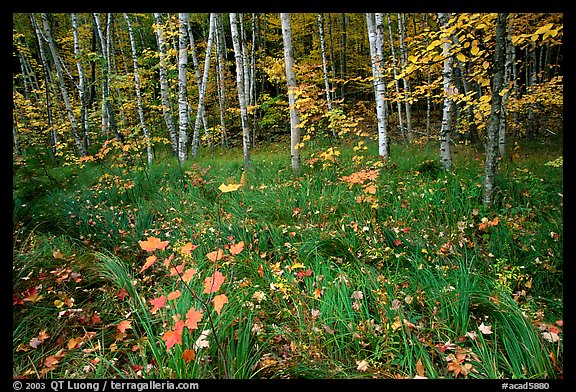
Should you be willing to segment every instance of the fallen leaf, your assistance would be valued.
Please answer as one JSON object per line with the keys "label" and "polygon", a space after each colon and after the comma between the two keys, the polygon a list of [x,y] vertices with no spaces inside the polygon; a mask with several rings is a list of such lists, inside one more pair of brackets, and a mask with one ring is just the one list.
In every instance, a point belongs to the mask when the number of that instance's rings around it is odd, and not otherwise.
{"label": "fallen leaf", "polygon": [[193,308],[190,308],[186,314],[186,318],[185,325],[187,327],[191,330],[197,329],[198,327],[198,322],[202,319],[203,315],[203,313],[199,311],[192,307]]}
{"label": "fallen leaf", "polygon": [[483,323],[481,323],[481,325],[477,328],[484,334],[491,334],[493,333],[491,329],[492,328],[491,326],[487,326]]}
{"label": "fallen leaf", "polygon": [[222,193],[226,193],[236,191],[243,185],[241,184],[226,184],[222,183],[218,188]]}
{"label": "fallen leaf", "polygon": [[173,300],[179,298],[181,295],[181,291],[179,290],[175,290],[175,291],[168,294],[167,299],[169,300]]}
{"label": "fallen leaf", "polygon": [[240,241],[239,243],[230,245],[230,249],[229,250],[232,255],[236,255],[243,251],[245,246],[244,241]]}
{"label": "fallen leaf", "polygon": [[195,342],[193,347],[197,350],[204,347],[208,348],[209,346],[209,342],[207,339],[211,332],[211,330],[206,330],[202,331],[199,337]]}
{"label": "fallen leaf", "polygon": [[140,246],[143,250],[151,252],[157,250],[164,250],[169,243],[169,241],[162,241],[155,237],[151,236],[145,241],[138,241]]}
{"label": "fallen leaf", "polygon": [[196,274],[197,270],[192,268],[188,268],[182,275],[182,279],[185,283],[189,283],[195,274]]}
{"label": "fallen leaf", "polygon": [[176,324],[174,330],[168,330],[163,334],[162,338],[165,342],[167,350],[169,350],[176,344],[182,344],[182,333],[184,325],[184,320],[179,320]]}
{"label": "fallen leaf", "polygon": [[139,272],[141,273],[153,265],[157,260],[157,256],[153,255],[152,255],[148,257],[147,256],[145,264],[142,267]]}
{"label": "fallen leaf", "polygon": [[543,332],[542,334],[543,338],[552,343],[555,343],[559,341],[560,339],[558,334],[553,332]]}
{"label": "fallen leaf", "polygon": [[213,251],[208,253],[206,256],[210,261],[214,262],[218,261],[223,258],[224,254],[223,250],[221,249],[216,250],[218,251]]}
{"label": "fallen leaf", "polygon": [[419,358],[416,364],[416,370],[417,376],[421,377],[425,377],[425,372],[424,367],[420,359]]}
{"label": "fallen leaf", "polygon": [[219,315],[222,308],[228,301],[228,297],[224,294],[218,294],[220,295],[216,295],[213,299],[212,302],[217,313]]}
{"label": "fallen leaf", "polygon": [[221,272],[217,271],[215,271],[213,275],[204,279],[204,288],[203,293],[206,294],[217,292],[220,288],[222,284],[225,280],[225,278]]}
{"label": "fallen leaf", "polygon": [[366,371],[368,368],[368,364],[366,360],[362,360],[360,361],[356,361],[357,366],[357,370],[360,371]]}
{"label": "fallen leaf", "polygon": [[187,349],[183,351],[182,356],[182,357],[186,363],[190,362],[190,361],[194,360],[195,356],[195,351],[192,349]]}
{"label": "fallen leaf", "polygon": [[125,320],[121,321],[117,327],[117,328],[121,333],[125,333],[126,329],[131,328],[131,322],[128,320]]}
{"label": "fallen leaf", "polygon": [[117,295],[116,295],[119,301],[124,301],[125,298],[130,296],[129,295],[128,292],[123,288],[122,288],[118,290]]}
{"label": "fallen leaf", "polygon": [[151,313],[154,314],[165,305],[166,298],[167,297],[163,295],[159,297],[148,301],[154,307],[151,309]]}
{"label": "fallen leaf", "polygon": [[181,250],[182,253],[185,254],[190,255],[192,251],[198,247],[200,245],[194,245],[190,242],[189,242],[183,246]]}

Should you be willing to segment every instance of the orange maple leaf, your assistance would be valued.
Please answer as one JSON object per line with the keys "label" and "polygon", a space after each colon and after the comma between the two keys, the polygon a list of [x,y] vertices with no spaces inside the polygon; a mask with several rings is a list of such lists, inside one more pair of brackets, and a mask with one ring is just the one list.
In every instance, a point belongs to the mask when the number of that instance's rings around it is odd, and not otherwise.
{"label": "orange maple leaf", "polygon": [[182,279],[185,283],[189,283],[194,275],[196,274],[197,270],[193,268],[188,268],[182,275]]}
{"label": "orange maple leaf", "polygon": [[199,311],[192,307],[191,307],[186,314],[186,318],[185,325],[191,330],[197,329],[198,327],[198,322],[202,319],[203,315],[203,313]]}
{"label": "orange maple leaf", "polygon": [[167,299],[169,300],[173,300],[179,298],[181,295],[181,291],[179,290],[175,290],[175,291],[168,294]]}
{"label": "orange maple leaf", "polygon": [[223,258],[224,254],[223,250],[221,249],[216,250],[218,251],[213,251],[207,254],[206,256],[210,261],[215,262]]}
{"label": "orange maple leaf", "polygon": [[184,325],[184,321],[179,319],[176,323],[174,330],[168,330],[163,334],[162,338],[165,342],[167,350],[169,350],[176,344],[182,344],[182,333]]}
{"label": "orange maple leaf", "polygon": [[157,261],[157,257],[154,255],[150,255],[152,256],[147,257],[145,264],[144,264],[139,272],[141,273],[153,265]]}
{"label": "orange maple leaf", "polygon": [[185,254],[190,255],[192,250],[196,249],[199,245],[194,245],[190,242],[189,242],[183,246],[181,250],[182,253]]}
{"label": "orange maple leaf", "polygon": [[157,250],[157,249],[162,250],[164,250],[169,243],[169,241],[162,241],[155,237],[151,236],[145,241],[138,241],[140,246],[143,250],[151,252]]}
{"label": "orange maple leaf", "polygon": [[219,294],[221,295],[217,295],[213,298],[212,302],[217,313],[219,315],[222,308],[228,301],[228,297],[224,294]]}
{"label": "orange maple leaf", "polygon": [[182,356],[186,363],[191,362],[189,361],[194,360],[195,356],[195,351],[192,349],[187,349],[183,351]]}
{"label": "orange maple leaf", "polygon": [[131,322],[128,320],[123,320],[118,324],[117,328],[121,333],[125,333],[126,329],[131,328]]}
{"label": "orange maple leaf", "polygon": [[154,314],[165,305],[166,299],[167,299],[165,295],[160,296],[160,297],[149,300],[149,303],[154,306],[153,307],[151,310],[151,313]]}
{"label": "orange maple leaf", "polygon": [[218,272],[220,271],[215,271],[213,275],[204,279],[204,288],[203,293],[207,294],[217,292],[220,288],[225,279],[225,278],[222,273]]}
{"label": "orange maple leaf", "polygon": [[229,249],[229,250],[232,255],[236,255],[243,251],[245,246],[244,241],[240,241],[239,243],[231,245]]}
{"label": "orange maple leaf", "polygon": [[170,268],[170,276],[172,276],[179,275],[182,271],[183,270],[185,265],[185,261],[184,260],[181,264],[175,267]]}

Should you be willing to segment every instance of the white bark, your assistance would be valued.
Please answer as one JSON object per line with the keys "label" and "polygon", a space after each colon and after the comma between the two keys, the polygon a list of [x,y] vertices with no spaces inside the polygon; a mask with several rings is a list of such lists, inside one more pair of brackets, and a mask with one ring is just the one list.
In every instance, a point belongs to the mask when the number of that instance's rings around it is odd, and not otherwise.
{"label": "white bark", "polygon": [[397,103],[398,121],[400,132],[404,140],[406,137],[404,131],[403,121],[402,114],[402,109],[400,99],[399,83],[397,77],[397,70],[396,63],[397,59],[395,51],[394,41],[393,36],[391,25],[391,19],[389,14],[387,14],[389,37],[391,47],[391,51],[393,64],[393,70],[394,84],[397,98],[396,103]]}
{"label": "white bark", "polygon": [[[452,118],[452,114],[454,109],[454,103],[450,96],[454,93],[454,89],[452,77],[453,73],[453,58],[450,53],[451,47],[451,41],[450,37],[445,37],[443,43],[443,54],[444,58],[443,71],[443,81],[444,101],[442,121],[440,136],[440,154],[441,162],[445,170],[449,171],[451,167],[450,138]],[[438,18],[442,26],[446,26],[450,17],[449,13],[439,13]]]}
{"label": "white bark", "polygon": [[195,121],[193,138],[192,143],[192,156],[196,158],[199,144],[199,140],[200,124],[205,115],[205,103],[206,87],[208,80],[210,65],[211,52],[214,33],[215,26],[214,19],[214,13],[210,13],[209,32],[205,57],[203,76],[200,87],[197,114]]}
{"label": "white bark", "polygon": [[178,98],[179,126],[178,149],[178,158],[180,162],[184,162],[187,157],[188,125],[188,113],[187,90],[187,65],[188,61],[187,50],[188,39],[187,34],[187,23],[188,15],[185,13],[179,13],[179,41],[178,80],[179,91]]}
{"label": "white bark", "polygon": [[77,66],[79,83],[77,85],[81,107],[81,130],[84,148],[87,151],[89,145],[88,128],[89,130],[88,113],[88,108],[86,94],[86,79],[81,59],[81,52],[79,40],[78,25],[77,16],[75,13],[71,13],[71,18],[73,30],[74,42],[74,54],[76,58],[76,62]]}
{"label": "white bark", "polygon": [[151,143],[149,132],[148,128],[145,121],[143,106],[142,102],[140,81],[136,49],[132,26],[128,15],[125,12],[123,15],[128,27],[129,38],[131,46],[132,59],[133,63],[133,70],[137,100],[138,110],[140,122],[143,132],[145,138],[147,153],[147,160],[149,165],[152,165],[153,157]]}
{"label": "white bark", "polygon": [[386,159],[389,157],[389,142],[387,132],[387,122],[385,110],[385,83],[382,70],[383,60],[383,19],[382,14],[366,13],[366,18],[371,57],[371,62],[373,77],[374,90],[376,105],[378,128],[378,137],[379,155]]}
{"label": "white bark", "polygon": [[236,63],[236,78],[241,121],[242,125],[243,147],[245,170],[250,170],[250,129],[248,120],[247,105],[244,84],[244,69],[241,44],[239,34],[237,14],[235,13],[230,13],[229,15],[232,39]]}
{"label": "white bark", "polygon": [[[318,13],[318,19],[319,37],[321,53],[322,61],[323,76],[325,88],[325,93],[328,110],[331,111],[332,109],[331,90],[328,75],[327,66],[327,62],[325,46],[324,29],[324,19],[322,13]],[[331,129],[333,138],[337,138],[337,134],[335,129]]]}
{"label": "white bark", "polygon": [[166,45],[160,13],[154,13],[156,29],[156,37],[159,50],[159,56],[160,60],[159,69],[159,74],[163,114],[165,122],[167,126],[168,132],[171,142],[173,154],[178,155],[178,136],[174,122],[171,104],[169,98],[166,62]]}
{"label": "white bark", "polygon": [[301,171],[299,144],[300,144],[300,129],[298,128],[300,121],[299,114],[295,105],[295,90],[297,86],[295,74],[293,69],[294,65],[294,55],[292,41],[292,33],[290,23],[290,16],[286,13],[281,13],[280,15],[282,30],[286,74],[290,114],[291,136],[291,156],[292,168],[295,173],[297,173]]}
{"label": "white bark", "polygon": [[[406,127],[406,134],[408,142],[412,142],[412,125],[411,116],[410,91],[410,86],[408,81],[406,77],[403,77],[403,82],[405,98]],[[405,27],[404,22],[404,15],[398,14],[399,41],[400,53],[400,58],[402,67],[406,67],[407,61],[407,51],[404,42]]]}

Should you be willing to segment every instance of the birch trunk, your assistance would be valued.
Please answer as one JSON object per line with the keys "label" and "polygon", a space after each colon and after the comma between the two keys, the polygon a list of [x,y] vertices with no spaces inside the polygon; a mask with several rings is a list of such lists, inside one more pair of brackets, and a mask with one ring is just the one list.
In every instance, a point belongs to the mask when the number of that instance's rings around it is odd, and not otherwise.
{"label": "birch trunk", "polygon": [[[204,66],[202,82],[201,83],[201,88],[199,92],[199,99],[197,111],[197,115],[195,121],[193,138],[192,143],[192,156],[196,158],[199,144],[200,123],[205,115],[205,101],[206,87],[208,80],[210,65],[210,58],[215,25],[214,22],[214,13],[210,13],[209,31]],[[204,132],[207,132],[206,127]]]}
{"label": "birch trunk", "polygon": [[131,49],[135,87],[137,99],[137,103],[140,122],[143,132],[146,144],[147,156],[147,161],[149,165],[152,165],[153,157],[149,131],[145,120],[143,107],[141,94],[141,90],[139,74],[136,47],[132,27],[129,16],[125,13],[123,15],[126,21],[128,30]]}
{"label": "birch trunk", "polygon": [[179,38],[178,42],[179,46],[178,75],[178,85],[179,89],[178,100],[179,125],[178,148],[178,158],[181,163],[187,159],[188,124],[187,82],[187,50],[188,46],[187,25],[186,20],[188,19],[188,15],[184,13],[179,13],[178,19],[179,21]]}
{"label": "birch trunk", "polygon": [[[408,142],[411,143],[412,141],[412,124],[411,115],[410,92],[410,86],[408,81],[406,77],[402,77],[403,83],[405,99],[406,127],[406,134]],[[405,29],[404,16],[403,14],[398,14],[399,44],[400,55],[400,59],[402,67],[406,67],[407,63],[407,51],[404,42]]]}
{"label": "birch trunk", "polygon": [[81,107],[80,114],[81,112],[81,127],[82,139],[84,146],[84,148],[87,152],[90,142],[88,132],[89,128],[88,115],[88,110],[86,94],[86,78],[83,66],[81,60],[81,53],[78,29],[78,25],[77,14],[71,12],[71,18],[73,30],[74,42],[74,52],[76,60],[79,82],[77,86],[78,90]]}
{"label": "birch trunk", "polygon": [[[188,17],[188,25],[187,25],[189,41],[190,41],[191,56],[194,69],[194,74],[196,82],[198,88],[198,92],[200,92],[202,88],[202,82],[199,65],[198,61],[195,47],[195,43],[192,30],[191,25]],[[207,124],[207,120],[204,111],[201,118],[204,129],[208,128]],[[189,113],[193,113],[190,105],[188,102],[188,107]]]}
{"label": "birch trunk", "polygon": [[[332,109],[331,90],[328,75],[327,66],[327,62],[325,46],[324,29],[324,21],[323,14],[319,12],[318,16],[318,20],[319,36],[322,61],[323,76],[325,88],[325,93],[328,110],[329,111],[333,110]],[[335,138],[338,136],[335,129],[331,130],[333,138]]]}
{"label": "birch trunk", "polygon": [[498,162],[498,137],[500,117],[500,112],[502,108],[502,98],[500,94],[504,83],[504,67],[506,44],[506,13],[499,13],[496,28],[496,42],[494,58],[494,73],[492,81],[492,96],[490,122],[487,133],[486,155],[484,185],[482,199],[484,206],[491,206],[494,201],[495,176],[496,177]]}
{"label": "birch trunk", "polygon": [[300,153],[299,149],[300,145],[300,129],[298,128],[300,121],[299,114],[295,105],[295,90],[297,86],[295,74],[293,69],[294,65],[294,54],[292,42],[292,34],[290,22],[290,15],[287,13],[281,13],[280,16],[282,28],[282,32],[284,51],[285,65],[290,113],[291,137],[291,158],[292,168],[295,173],[301,172]]}
{"label": "birch trunk", "polygon": [[62,70],[62,65],[52,36],[51,29],[48,19],[47,13],[41,13],[41,18],[43,23],[44,33],[44,37],[48,44],[52,58],[54,62],[62,96],[70,123],[76,147],[79,154],[83,157],[87,155],[87,152],[84,148],[77,124],[77,122],[71,105]]}
{"label": "birch trunk", "polygon": [[378,127],[378,137],[379,155],[385,159],[389,158],[389,142],[387,132],[387,122],[385,108],[385,85],[382,68],[383,62],[383,18],[382,14],[378,14],[366,13],[366,18],[371,57],[371,61],[377,117]]}
{"label": "birch trunk", "polygon": [[247,107],[244,84],[244,70],[242,52],[238,26],[237,13],[230,13],[229,15],[232,39],[236,64],[236,78],[241,121],[242,125],[243,147],[245,170],[250,170],[251,165],[250,160],[250,131],[248,119]]}
{"label": "birch trunk", "polygon": [[514,72],[513,73],[515,48],[511,41],[510,31],[507,32],[505,46],[505,54],[504,75],[505,91],[502,97],[502,106],[500,114],[499,133],[498,143],[499,153],[501,157],[504,157],[506,153],[505,142],[506,138],[507,118],[507,103],[513,89],[512,84],[515,84],[515,80],[512,79]]}
{"label": "birch trunk", "polygon": [[219,108],[221,131],[222,146],[228,146],[227,137],[227,130],[225,118],[226,102],[226,94],[225,83],[224,68],[226,64],[222,48],[225,50],[225,38],[223,34],[221,14],[215,14],[215,34],[216,56],[215,68],[217,80]]}
{"label": "birch trunk", "polygon": [[164,119],[167,127],[171,143],[173,154],[178,157],[178,147],[179,143],[173,116],[171,104],[169,98],[167,74],[166,61],[166,46],[161,17],[160,13],[154,13],[156,29],[156,37],[159,50],[159,56],[160,60],[159,69],[159,74],[162,106]]}
{"label": "birch trunk", "polygon": [[[451,167],[450,137],[452,122],[452,118],[454,107],[454,103],[450,97],[454,93],[453,78],[453,59],[450,53],[451,47],[451,41],[450,37],[444,37],[443,46],[443,52],[444,60],[442,77],[444,97],[442,121],[440,133],[440,157],[442,165],[446,171],[450,171]],[[450,16],[448,13],[438,13],[438,18],[443,30],[448,23]]]}
{"label": "birch trunk", "polygon": [[406,143],[406,136],[404,131],[402,115],[402,110],[400,98],[399,83],[397,77],[396,57],[393,37],[391,25],[391,19],[389,14],[387,14],[388,29],[391,48],[391,52],[393,65],[393,71],[394,83],[397,99],[396,98],[398,117],[399,129],[403,139]]}

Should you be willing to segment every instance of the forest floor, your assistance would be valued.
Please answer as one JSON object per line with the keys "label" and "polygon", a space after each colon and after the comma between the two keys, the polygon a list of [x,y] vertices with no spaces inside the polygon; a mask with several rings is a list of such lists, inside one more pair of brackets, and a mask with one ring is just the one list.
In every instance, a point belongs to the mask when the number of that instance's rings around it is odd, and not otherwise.
{"label": "forest floor", "polygon": [[327,154],[328,144],[311,145],[302,151],[302,174],[293,175],[285,145],[262,145],[252,150],[252,169],[243,175],[243,158],[234,150],[217,149],[181,166],[172,158],[160,158],[150,167],[113,160],[52,168],[15,165],[13,179],[13,376],[28,378],[333,378],[562,379],[563,373],[563,166],[549,163],[562,156],[561,141],[553,145],[536,144],[515,151],[513,161],[500,161],[495,205],[490,210],[481,204],[484,153],[462,145],[453,146],[454,170],[449,174],[438,168],[436,146],[393,146],[391,160],[382,163],[372,144],[342,144]]}

